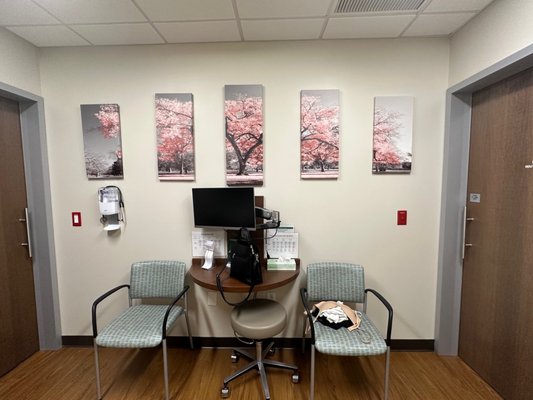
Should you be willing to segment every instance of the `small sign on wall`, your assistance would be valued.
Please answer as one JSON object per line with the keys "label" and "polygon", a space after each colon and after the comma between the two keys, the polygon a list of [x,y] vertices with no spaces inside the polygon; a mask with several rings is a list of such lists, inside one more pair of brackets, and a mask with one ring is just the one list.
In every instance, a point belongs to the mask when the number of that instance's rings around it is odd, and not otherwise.
{"label": "small sign on wall", "polygon": [[469,201],[472,203],[480,203],[480,199],[481,195],[478,193],[470,193],[469,196]]}

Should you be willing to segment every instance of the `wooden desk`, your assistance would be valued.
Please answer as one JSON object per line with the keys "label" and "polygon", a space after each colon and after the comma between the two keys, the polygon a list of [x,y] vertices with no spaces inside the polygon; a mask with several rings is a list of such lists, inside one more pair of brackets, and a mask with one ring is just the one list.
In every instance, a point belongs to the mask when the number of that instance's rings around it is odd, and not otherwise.
{"label": "wooden desk", "polygon": [[[212,290],[217,290],[216,279],[217,273],[224,269],[221,275],[221,281],[225,292],[243,293],[248,292],[250,287],[246,284],[239,281],[233,278],[229,277],[229,268],[225,268],[225,259],[215,259],[215,266],[208,270],[202,269],[201,266],[203,262],[203,258],[194,258],[189,272],[192,279],[195,283],[205,288]],[[264,291],[278,288],[296,279],[300,271],[300,264],[299,259],[296,259],[296,270],[292,271],[269,271],[263,268],[262,273],[263,283],[259,284],[254,287],[254,291]]]}

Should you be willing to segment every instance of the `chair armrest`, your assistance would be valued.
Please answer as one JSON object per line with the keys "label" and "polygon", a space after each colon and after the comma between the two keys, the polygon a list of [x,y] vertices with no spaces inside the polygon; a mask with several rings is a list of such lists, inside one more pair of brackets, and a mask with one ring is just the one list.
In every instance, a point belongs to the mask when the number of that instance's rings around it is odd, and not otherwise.
{"label": "chair armrest", "polygon": [[315,340],[315,332],[314,327],[313,320],[309,306],[308,299],[308,293],[306,288],[301,288],[300,291],[301,299],[308,319],[310,326],[311,332],[311,336],[312,344],[314,344]]}
{"label": "chair armrest", "polygon": [[183,290],[179,293],[169,305],[165,313],[162,326],[162,339],[166,339],[167,335],[167,331],[166,327],[169,314],[171,310],[176,304],[186,293],[189,289],[189,285],[185,285]]}
{"label": "chair armrest", "polygon": [[92,320],[93,338],[96,338],[97,334],[97,322],[96,313],[97,305],[112,294],[123,288],[128,288],[129,291],[130,285],[128,284],[122,284],[110,290],[103,294],[94,301],[92,305]]}
{"label": "chair armrest", "polygon": [[365,290],[365,294],[369,292],[375,295],[382,303],[387,309],[388,311],[388,318],[387,331],[386,342],[388,346],[390,346],[391,338],[391,334],[393,318],[393,309],[389,302],[383,297],[380,293],[373,289],[368,288],[366,289]]}

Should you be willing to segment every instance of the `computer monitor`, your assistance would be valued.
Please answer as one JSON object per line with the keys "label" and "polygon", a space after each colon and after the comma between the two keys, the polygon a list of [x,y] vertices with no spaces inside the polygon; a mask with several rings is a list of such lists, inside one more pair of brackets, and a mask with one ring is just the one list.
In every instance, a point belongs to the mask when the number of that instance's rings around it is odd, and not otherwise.
{"label": "computer monitor", "polygon": [[254,187],[229,187],[227,188],[192,188],[192,196],[194,223],[195,227],[212,228],[216,228],[230,230],[236,230],[242,228],[246,228],[250,230],[255,230],[256,226]]}

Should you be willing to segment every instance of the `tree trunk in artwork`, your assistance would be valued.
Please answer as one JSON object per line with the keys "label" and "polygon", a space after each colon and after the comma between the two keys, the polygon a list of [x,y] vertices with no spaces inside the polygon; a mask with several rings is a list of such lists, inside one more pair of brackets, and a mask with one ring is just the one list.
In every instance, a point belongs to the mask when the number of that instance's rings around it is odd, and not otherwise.
{"label": "tree trunk in artwork", "polygon": [[[193,126],[194,126],[192,94],[156,94],[155,106],[156,108],[156,127],[158,143],[158,167],[160,178],[162,178],[169,175],[175,179],[194,179],[194,139]],[[171,174],[173,170],[179,172],[176,174]]]}
{"label": "tree trunk in artwork", "polygon": [[339,90],[314,90],[312,91],[302,91],[301,96],[300,135],[300,145],[302,178],[323,178],[336,179],[338,175],[339,161]]}
{"label": "tree trunk in artwork", "polygon": [[225,109],[226,167],[228,184],[250,184],[254,185],[262,184],[263,156],[263,106],[262,89],[260,85],[237,85],[233,86],[226,86]]}

